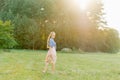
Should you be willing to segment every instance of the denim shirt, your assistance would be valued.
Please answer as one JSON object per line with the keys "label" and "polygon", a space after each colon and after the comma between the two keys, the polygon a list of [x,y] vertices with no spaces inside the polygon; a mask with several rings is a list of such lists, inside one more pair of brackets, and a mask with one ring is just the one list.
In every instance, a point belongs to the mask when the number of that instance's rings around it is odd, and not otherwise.
{"label": "denim shirt", "polygon": [[50,38],[49,45],[51,47],[55,47],[56,49],[56,43],[53,38]]}

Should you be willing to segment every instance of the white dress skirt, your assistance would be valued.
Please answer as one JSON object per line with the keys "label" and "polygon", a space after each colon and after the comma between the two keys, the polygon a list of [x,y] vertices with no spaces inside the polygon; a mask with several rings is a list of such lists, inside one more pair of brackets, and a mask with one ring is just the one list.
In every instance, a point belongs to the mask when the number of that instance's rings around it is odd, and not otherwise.
{"label": "white dress skirt", "polygon": [[56,48],[54,46],[52,49],[51,47],[48,51],[47,56],[45,61],[48,63],[54,63],[55,65],[57,57],[56,54]]}

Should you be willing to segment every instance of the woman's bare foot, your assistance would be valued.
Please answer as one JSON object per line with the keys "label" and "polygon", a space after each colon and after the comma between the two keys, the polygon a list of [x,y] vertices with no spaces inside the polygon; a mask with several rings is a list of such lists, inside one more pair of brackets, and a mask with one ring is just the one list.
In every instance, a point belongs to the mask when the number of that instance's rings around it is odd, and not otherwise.
{"label": "woman's bare foot", "polygon": [[41,72],[46,73],[46,71],[44,70]]}

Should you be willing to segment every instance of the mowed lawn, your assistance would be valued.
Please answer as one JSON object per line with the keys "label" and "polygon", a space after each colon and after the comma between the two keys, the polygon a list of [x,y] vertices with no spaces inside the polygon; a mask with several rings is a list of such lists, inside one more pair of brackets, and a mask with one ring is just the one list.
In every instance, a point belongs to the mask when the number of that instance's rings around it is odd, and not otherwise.
{"label": "mowed lawn", "polygon": [[104,53],[106,54],[100,53],[86,53],[82,54],[78,53],[66,53],[58,52],[58,58],[56,66],[56,70],[57,69],[55,73],[51,73],[51,64],[49,67],[48,72],[44,74],[42,72],[44,65],[44,59],[47,52],[48,51],[41,51],[23,50],[11,50],[11,52],[0,52],[0,80],[120,80],[120,54],[110,54]]}

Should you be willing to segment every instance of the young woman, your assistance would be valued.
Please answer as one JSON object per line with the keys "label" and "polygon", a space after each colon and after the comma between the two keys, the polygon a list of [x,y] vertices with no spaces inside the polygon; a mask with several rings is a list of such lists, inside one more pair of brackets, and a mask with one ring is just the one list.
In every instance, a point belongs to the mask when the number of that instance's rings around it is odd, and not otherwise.
{"label": "young woman", "polygon": [[48,68],[48,64],[52,64],[52,70],[54,73],[55,69],[55,65],[57,57],[56,54],[56,42],[54,40],[55,36],[55,32],[51,32],[48,37],[47,42],[47,48],[49,48],[48,52],[45,59],[45,67],[43,71],[45,73],[46,72]]}

